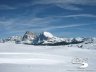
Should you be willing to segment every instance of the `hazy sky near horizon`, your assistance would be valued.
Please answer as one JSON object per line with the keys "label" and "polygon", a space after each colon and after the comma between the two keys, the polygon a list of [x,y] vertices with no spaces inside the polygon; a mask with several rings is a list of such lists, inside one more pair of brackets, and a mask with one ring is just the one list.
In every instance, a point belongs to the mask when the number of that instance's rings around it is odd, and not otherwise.
{"label": "hazy sky near horizon", "polygon": [[54,35],[66,37],[96,37],[96,0],[0,0],[0,38],[4,37],[8,37],[14,35],[23,35],[26,31],[30,31],[34,32],[39,33],[39,32],[48,31],[54,34]]}

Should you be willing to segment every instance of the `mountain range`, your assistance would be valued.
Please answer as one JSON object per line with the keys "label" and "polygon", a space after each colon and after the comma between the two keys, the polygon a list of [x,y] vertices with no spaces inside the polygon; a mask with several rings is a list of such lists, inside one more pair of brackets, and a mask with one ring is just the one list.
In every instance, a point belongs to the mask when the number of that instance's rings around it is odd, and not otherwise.
{"label": "mountain range", "polygon": [[55,36],[51,33],[49,32],[43,32],[39,34],[34,33],[29,31],[25,32],[26,33],[22,36],[12,36],[5,39],[0,39],[0,43],[13,42],[17,44],[22,44],[35,45],[50,45],[54,46],[59,45],[64,45],[77,44],[84,43],[82,44],[94,43],[95,42],[96,44],[96,38],[92,37],[94,38],[77,37],[78,38],[63,38]]}

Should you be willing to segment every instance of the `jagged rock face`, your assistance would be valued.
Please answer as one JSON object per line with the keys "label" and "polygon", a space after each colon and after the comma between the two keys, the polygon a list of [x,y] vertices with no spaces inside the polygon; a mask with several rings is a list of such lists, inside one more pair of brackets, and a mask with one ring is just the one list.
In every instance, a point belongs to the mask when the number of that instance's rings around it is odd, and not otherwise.
{"label": "jagged rock face", "polygon": [[22,39],[23,41],[28,40],[32,41],[33,40],[36,38],[36,34],[33,33],[29,31],[27,31],[24,35]]}

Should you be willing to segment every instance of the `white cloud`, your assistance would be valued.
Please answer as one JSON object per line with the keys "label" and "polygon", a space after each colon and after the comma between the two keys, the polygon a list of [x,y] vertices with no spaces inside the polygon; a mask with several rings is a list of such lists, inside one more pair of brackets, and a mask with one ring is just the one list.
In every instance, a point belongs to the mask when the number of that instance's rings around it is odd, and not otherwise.
{"label": "white cloud", "polygon": [[96,0],[37,0],[33,2],[36,4],[76,4],[89,5],[96,5]]}
{"label": "white cloud", "polygon": [[96,15],[90,14],[77,14],[75,15],[68,15],[63,17],[96,17]]}
{"label": "white cloud", "polygon": [[82,10],[82,9],[76,6],[75,5],[75,4],[86,5],[96,5],[96,0],[36,0],[32,3],[33,5],[38,4],[53,4],[61,8],[67,9],[70,10]]}
{"label": "white cloud", "polygon": [[61,28],[70,28],[81,27],[89,24],[69,24],[69,25],[57,26],[53,26],[42,29],[45,30],[49,30]]}
{"label": "white cloud", "polygon": [[73,5],[67,4],[69,5],[65,4],[57,4],[58,7],[63,8],[69,10],[82,10],[82,9]]}
{"label": "white cloud", "polygon": [[76,4],[83,5],[92,5],[96,6],[96,0],[33,0],[35,1],[30,1],[26,3],[21,3],[17,4],[14,6],[4,5],[0,5],[0,9],[9,9],[10,10],[19,8],[24,7],[28,7],[38,4],[44,4],[44,5],[48,4],[52,4],[58,6],[58,7],[70,10],[81,10],[83,9],[77,6],[76,5]]}
{"label": "white cloud", "polygon": [[0,10],[12,10],[17,8],[12,6],[6,5],[0,5]]}
{"label": "white cloud", "polygon": [[0,27],[2,27],[7,30],[14,30],[12,31],[16,30],[16,31],[20,30],[20,31],[24,30],[24,31],[29,29],[30,31],[30,28],[35,28],[32,30],[37,30],[35,29],[39,30],[40,28],[40,31],[42,27],[43,28],[47,26],[48,26],[49,22],[50,24],[51,18],[50,20],[47,18],[35,18],[29,19],[25,18],[27,19],[19,18],[15,18],[11,19],[5,20],[0,20]]}
{"label": "white cloud", "polygon": [[[76,23],[78,24],[72,24],[64,25],[66,24],[61,25],[57,26],[59,25],[51,24],[57,21],[58,23],[58,19],[61,19],[58,17],[66,17],[64,18],[68,17],[72,17],[83,16],[88,16],[84,14],[81,15],[75,15],[61,16],[52,16],[54,17],[50,16],[52,17],[38,18],[36,17],[32,18],[28,19],[30,18],[14,18],[6,20],[0,21],[0,25],[2,28],[2,26],[7,30],[11,31],[12,33],[17,32],[22,32],[30,30],[37,32],[36,31],[38,32],[39,31],[51,30],[53,29],[66,28],[72,28],[81,27],[89,24],[82,24],[84,23],[80,24]],[[93,15],[87,15],[90,16],[95,16]],[[54,18],[55,17],[57,18]]]}
{"label": "white cloud", "polygon": [[56,16],[49,16],[52,18],[69,18],[80,17],[84,17],[95,18],[96,16],[95,14],[71,14],[73,15],[68,15]]}

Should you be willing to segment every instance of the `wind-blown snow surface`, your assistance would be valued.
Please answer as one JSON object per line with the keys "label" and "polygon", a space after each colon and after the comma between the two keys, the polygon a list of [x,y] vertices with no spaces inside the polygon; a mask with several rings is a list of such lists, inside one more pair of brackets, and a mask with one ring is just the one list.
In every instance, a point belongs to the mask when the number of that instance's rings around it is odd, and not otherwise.
{"label": "wind-blown snow surface", "polygon": [[[0,72],[96,72],[96,50],[87,49],[83,49],[75,47],[61,46],[39,46],[25,45],[21,44],[5,43],[0,43]],[[88,66],[89,64],[88,68],[82,69],[78,68],[80,67],[80,64],[73,64],[72,61],[75,58],[81,58],[83,59],[88,58]]]}

